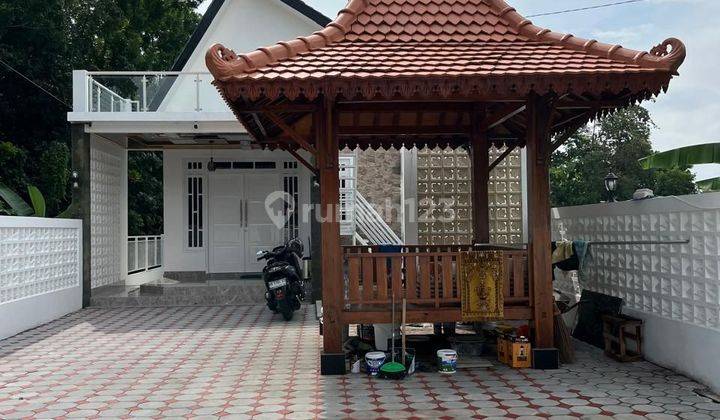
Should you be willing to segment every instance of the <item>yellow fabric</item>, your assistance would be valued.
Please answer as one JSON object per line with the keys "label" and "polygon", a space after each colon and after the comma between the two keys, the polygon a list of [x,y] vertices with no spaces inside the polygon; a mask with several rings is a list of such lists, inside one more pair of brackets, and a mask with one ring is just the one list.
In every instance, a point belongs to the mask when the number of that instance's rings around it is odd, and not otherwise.
{"label": "yellow fabric", "polygon": [[556,244],[556,248],[552,255],[552,263],[554,264],[559,262],[564,261],[572,257],[573,253],[573,241],[557,241]]}
{"label": "yellow fabric", "polygon": [[483,251],[484,252],[472,251],[470,252],[461,252],[459,260],[459,280],[461,287],[461,300],[462,322],[474,322],[504,319],[504,306],[503,299],[504,259],[501,252]]}

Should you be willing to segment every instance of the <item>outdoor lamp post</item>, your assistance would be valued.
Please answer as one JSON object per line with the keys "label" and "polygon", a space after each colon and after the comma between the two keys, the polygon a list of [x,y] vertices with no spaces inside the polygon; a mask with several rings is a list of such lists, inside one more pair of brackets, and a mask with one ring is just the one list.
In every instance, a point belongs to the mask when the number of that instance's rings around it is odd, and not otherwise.
{"label": "outdoor lamp post", "polygon": [[604,178],[605,188],[609,192],[610,198],[609,202],[615,202],[617,201],[615,197],[617,186],[617,182],[619,178],[613,173],[611,172]]}

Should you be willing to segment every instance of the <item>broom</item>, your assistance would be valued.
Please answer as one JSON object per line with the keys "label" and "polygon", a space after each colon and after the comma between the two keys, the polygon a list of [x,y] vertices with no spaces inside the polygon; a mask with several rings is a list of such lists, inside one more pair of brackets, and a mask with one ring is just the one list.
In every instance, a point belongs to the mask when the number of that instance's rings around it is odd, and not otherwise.
{"label": "broom", "polygon": [[395,296],[393,292],[392,301],[392,343],[391,352],[392,350],[391,362],[388,362],[382,365],[379,370],[379,377],[387,379],[401,379],[405,377],[406,373],[406,369],[403,363],[396,362],[395,359]]}
{"label": "broom", "polygon": [[556,302],[554,304],[554,342],[555,346],[559,351],[560,361],[567,364],[575,362],[575,354],[570,330],[563,320],[562,314]]}

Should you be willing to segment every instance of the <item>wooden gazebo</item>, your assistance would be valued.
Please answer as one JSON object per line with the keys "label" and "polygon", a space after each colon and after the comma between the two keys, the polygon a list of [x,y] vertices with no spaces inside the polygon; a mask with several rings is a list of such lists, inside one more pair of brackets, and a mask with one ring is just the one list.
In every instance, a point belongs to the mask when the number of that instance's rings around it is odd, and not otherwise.
{"label": "wooden gazebo", "polygon": [[685,58],[685,47],[678,39],[669,39],[646,53],[559,33],[535,26],[502,0],[350,0],[334,21],[320,32],[239,55],[220,45],[212,46],[205,59],[222,96],[257,142],[267,147],[285,149],[316,173],[320,181],[322,276],[324,323],[323,371],[328,374],[342,357],[342,327],[350,323],[389,322],[389,295],[406,296],[409,304],[408,322],[450,322],[460,320],[457,252],[473,247],[406,246],[398,253],[377,253],[373,248],[341,247],[338,217],[339,192],[338,153],[341,148],[469,147],[473,168],[473,221],[475,245],[489,243],[488,186],[489,169],[498,162],[489,162],[488,147],[527,148],[528,172],[529,245],[505,251],[505,318],[532,320],[536,348],[553,348],[553,305],[551,269],[549,184],[548,169],[551,154],[573,132],[597,116],[659,94],[665,90]]}

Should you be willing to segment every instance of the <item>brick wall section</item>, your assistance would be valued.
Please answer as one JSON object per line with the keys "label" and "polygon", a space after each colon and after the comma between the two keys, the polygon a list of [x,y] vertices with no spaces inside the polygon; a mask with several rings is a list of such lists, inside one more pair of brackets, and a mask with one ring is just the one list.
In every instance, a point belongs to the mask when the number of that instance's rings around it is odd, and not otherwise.
{"label": "brick wall section", "polygon": [[[369,150],[357,152],[358,182],[358,190],[369,202],[376,207],[388,224],[398,236],[401,236],[401,223],[399,211],[401,204],[401,152],[393,149],[387,150]],[[385,215],[386,202],[389,198],[393,208],[390,218]]]}

